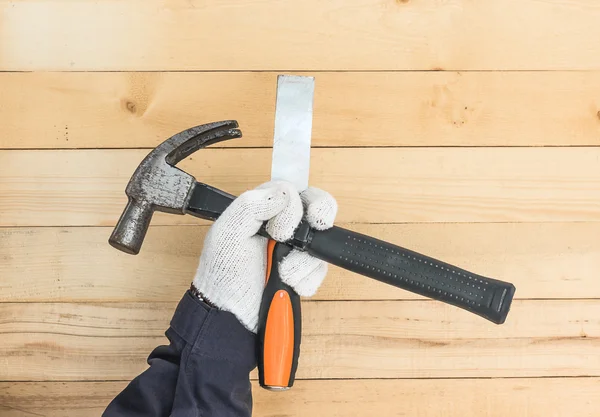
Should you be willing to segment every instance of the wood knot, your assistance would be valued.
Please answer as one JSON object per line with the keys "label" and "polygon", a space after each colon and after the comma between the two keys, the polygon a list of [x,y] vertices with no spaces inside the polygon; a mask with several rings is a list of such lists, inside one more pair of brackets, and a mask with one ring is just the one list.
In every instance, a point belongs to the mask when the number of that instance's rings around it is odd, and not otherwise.
{"label": "wood knot", "polygon": [[399,4],[405,4],[409,2],[409,0],[396,0],[396,3]]}
{"label": "wood knot", "polygon": [[130,113],[135,114],[137,111],[137,107],[135,103],[131,101],[126,101],[125,103],[125,107]]}
{"label": "wood knot", "polygon": [[600,109],[597,113],[597,116],[599,120],[600,118]]}

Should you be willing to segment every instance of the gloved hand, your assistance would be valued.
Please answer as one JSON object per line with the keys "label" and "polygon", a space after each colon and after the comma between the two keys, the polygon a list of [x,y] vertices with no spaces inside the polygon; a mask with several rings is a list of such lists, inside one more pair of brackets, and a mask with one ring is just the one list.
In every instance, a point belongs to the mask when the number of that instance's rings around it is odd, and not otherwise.
{"label": "gloved hand", "polygon": [[[232,312],[248,330],[257,333],[259,310],[265,283],[267,263],[267,239],[256,234],[264,222],[268,220],[266,230],[273,239],[283,242],[290,239],[303,216],[314,229],[323,230],[332,227],[337,213],[337,202],[328,192],[315,188],[309,188],[299,195],[291,184],[278,181],[264,184],[253,190],[245,192],[232,202],[210,229],[206,237],[203,250],[193,284],[202,298],[219,309]],[[300,296],[313,296],[327,274],[327,263],[317,259],[304,252],[294,250],[279,264],[279,271],[282,281],[293,287]]]}

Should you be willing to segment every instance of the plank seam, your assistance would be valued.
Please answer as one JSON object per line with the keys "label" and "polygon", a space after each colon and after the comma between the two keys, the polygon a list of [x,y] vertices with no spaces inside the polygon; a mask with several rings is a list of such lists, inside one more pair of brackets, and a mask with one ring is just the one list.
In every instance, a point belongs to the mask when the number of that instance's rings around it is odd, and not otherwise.
{"label": "plank seam", "polygon": [[[503,146],[497,145],[483,146],[463,145],[437,145],[433,146],[421,145],[415,145],[393,146],[388,145],[374,146],[363,146],[359,145],[353,146],[312,146],[312,149],[327,149],[331,150],[340,149],[437,149],[527,149],[550,148],[580,148],[599,149],[600,145],[550,145],[511,145]],[[54,151],[102,151],[111,150],[109,151],[121,150],[125,151],[130,150],[144,150],[151,151],[154,147],[93,147],[79,148],[75,147],[71,148],[4,148],[0,147],[0,151]],[[243,147],[245,146],[227,147],[212,146],[206,149],[219,150],[251,150],[272,149],[272,147],[266,146]]]}
{"label": "plank seam", "polygon": [[[556,375],[554,376],[534,376],[524,377],[520,376],[512,377],[433,377],[391,378],[338,378],[296,378],[296,381],[330,381],[334,382],[345,381],[375,381],[384,380],[389,381],[400,380],[425,380],[429,381],[444,380],[523,380],[554,379],[558,380],[567,379],[595,379],[600,378],[598,375],[578,375],[580,376],[566,375],[564,376]],[[0,383],[45,383],[49,382],[56,383],[87,383],[110,382],[127,382],[132,379],[101,379],[95,380],[91,379],[83,380],[66,380],[62,379],[52,380],[4,380],[0,379]],[[251,378],[252,381],[257,381],[257,378]]]}
{"label": "plank seam", "polygon": [[587,73],[600,72],[600,68],[575,68],[563,69],[559,68],[539,69],[512,69],[508,68],[504,69],[463,69],[459,68],[441,69],[346,69],[301,69],[279,68],[273,68],[264,70],[250,69],[165,69],[149,70],[145,69],[111,70],[102,69],[92,70],[38,70],[0,69],[0,74],[9,73],[38,73],[42,72],[51,73],[159,73],[279,73],[283,72],[316,74],[317,73],[348,73],[365,74],[380,73],[384,74],[401,73],[553,73]]}
{"label": "plank seam", "polygon": [[[542,222],[536,221],[525,221],[521,222],[511,221],[483,221],[479,222],[467,221],[464,222],[452,221],[407,222],[343,222],[335,225],[476,225],[495,224],[520,225],[524,224],[528,225],[553,224],[595,224],[600,223],[600,218],[598,221],[586,220],[568,220],[546,221]],[[7,229],[64,228],[100,228],[111,229],[115,226],[97,225],[0,225],[0,230]],[[153,224],[149,228],[166,227],[210,227],[212,223],[208,224],[188,223],[179,223],[175,224]]]}
{"label": "plank seam", "polygon": [[[98,300],[94,301],[73,299],[71,300],[63,300],[33,301],[29,300],[19,301],[0,301],[0,305],[38,304],[71,304],[94,305],[103,306],[101,305],[150,304],[155,305],[157,304],[172,305],[180,300],[165,301],[143,300],[126,300],[110,301]],[[427,298],[417,299],[412,298],[408,299],[391,298],[389,299],[347,299],[339,300],[335,299],[327,300],[303,299],[301,303],[331,303],[354,302],[374,302],[372,303],[393,301],[402,302],[416,302],[439,303],[439,301]],[[561,301],[565,302],[578,301],[600,301],[600,297],[596,298],[514,298],[514,300],[521,301]]]}

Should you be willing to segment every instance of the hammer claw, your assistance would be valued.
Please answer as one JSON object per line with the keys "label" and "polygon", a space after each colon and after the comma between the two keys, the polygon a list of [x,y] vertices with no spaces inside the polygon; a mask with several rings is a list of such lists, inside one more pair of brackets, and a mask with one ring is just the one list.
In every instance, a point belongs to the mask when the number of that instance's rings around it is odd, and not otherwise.
{"label": "hammer claw", "polygon": [[183,131],[175,135],[170,139],[163,143],[171,147],[165,159],[168,164],[175,165],[179,162],[198,150],[205,147],[221,141],[242,137],[241,130],[238,129],[238,122],[230,120],[196,126]]}

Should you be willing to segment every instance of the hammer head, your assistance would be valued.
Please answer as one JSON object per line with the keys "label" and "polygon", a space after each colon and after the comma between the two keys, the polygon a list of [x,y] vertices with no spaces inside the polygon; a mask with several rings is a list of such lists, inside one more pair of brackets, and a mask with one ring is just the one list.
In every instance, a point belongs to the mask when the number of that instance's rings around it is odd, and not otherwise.
{"label": "hammer head", "polygon": [[236,121],[221,121],[192,127],[173,136],[162,143],[149,153],[137,168],[126,187],[126,191],[129,201],[109,239],[109,243],[114,247],[129,254],[138,254],[142,244],[153,214],[154,210],[183,215],[191,192],[196,181],[194,177],[174,166],[180,161],[198,150],[214,143],[235,138],[240,138],[242,134]]}

